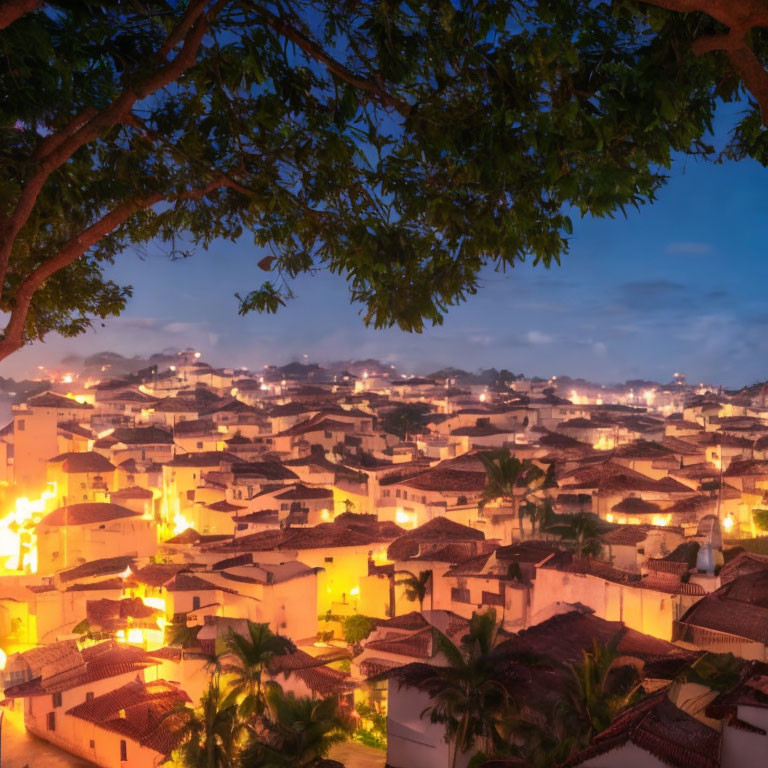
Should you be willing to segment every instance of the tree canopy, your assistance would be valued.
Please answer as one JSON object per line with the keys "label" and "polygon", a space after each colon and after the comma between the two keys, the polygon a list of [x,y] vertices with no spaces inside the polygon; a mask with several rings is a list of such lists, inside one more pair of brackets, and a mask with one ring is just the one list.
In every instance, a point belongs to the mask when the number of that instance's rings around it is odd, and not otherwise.
{"label": "tree canopy", "polygon": [[97,319],[120,313],[132,290],[109,280],[106,266],[129,247],[165,249],[176,258],[220,239],[251,238],[268,280],[237,296],[240,311],[275,311],[290,298],[293,278],[323,269],[345,278],[367,324],[419,331],[478,289],[484,266],[506,269],[529,257],[547,267],[566,254],[574,215],[604,216],[654,200],[676,152],[718,157],[707,136],[719,101],[747,98],[725,153],[767,160],[762,111],[768,110],[768,75],[765,70],[767,11],[760,0],[662,0],[607,2],[596,0],[430,0],[426,3],[329,0],[112,0],[100,3],[0,0],[0,309],[6,316],[0,359],[52,330],[75,336]]}

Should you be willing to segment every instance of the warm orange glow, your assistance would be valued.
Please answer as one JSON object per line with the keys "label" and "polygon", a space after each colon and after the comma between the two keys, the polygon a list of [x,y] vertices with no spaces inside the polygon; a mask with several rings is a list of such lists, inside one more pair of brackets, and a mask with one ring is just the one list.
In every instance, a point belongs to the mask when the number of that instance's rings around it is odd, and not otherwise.
{"label": "warm orange glow", "polygon": [[723,520],[723,528],[729,533],[732,529],[734,524],[734,520],[730,515]]}
{"label": "warm orange glow", "polygon": [[662,516],[664,515],[655,515],[652,519],[652,525],[657,526],[661,526],[661,527],[669,525],[671,519],[670,515]]}
{"label": "warm orange glow", "polygon": [[46,491],[37,499],[31,500],[26,497],[17,497],[13,509],[0,519],[0,570],[12,571],[21,570],[36,573],[38,568],[37,555],[37,539],[35,527],[40,518],[46,511],[48,502],[56,497],[56,485],[52,482]]}
{"label": "warm orange glow", "polygon": [[173,536],[175,536],[182,533],[188,529],[193,527],[191,522],[180,513],[182,512],[176,512],[173,519]]}

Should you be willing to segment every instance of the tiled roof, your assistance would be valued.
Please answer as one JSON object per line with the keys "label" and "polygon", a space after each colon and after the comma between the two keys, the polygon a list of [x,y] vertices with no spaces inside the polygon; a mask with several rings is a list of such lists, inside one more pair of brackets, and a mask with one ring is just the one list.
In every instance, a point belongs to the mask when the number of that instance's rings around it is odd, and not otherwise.
{"label": "tiled roof", "polygon": [[635,545],[645,540],[652,531],[668,532],[679,533],[681,536],[683,532],[682,528],[674,527],[660,527],[647,524],[640,524],[638,525],[622,525],[604,534],[600,537],[603,542],[610,545],[619,546],[630,546]]}
{"label": "tiled roof", "polygon": [[638,497],[627,497],[612,507],[612,511],[615,512],[634,515],[635,514],[656,514],[660,512],[660,505],[650,502]]}
{"label": "tiled roof", "polygon": [[144,445],[173,444],[173,438],[170,432],[154,426],[146,427],[117,427],[111,436],[119,442],[128,445]]}
{"label": "tiled roof", "polygon": [[145,621],[152,625],[156,625],[157,619],[161,615],[160,611],[144,604],[140,597],[117,600],[103,599],[86,601],[86,617],[92,629],[103,631],[113,631],[119,629],[136,620]]}
{"label": "tiled roof", "polygon": [[83,578],[89,578],[99,576],[105,576],[123,573],[129,566],[133,564],[134,558],[131,556],[119,556],[115,557],[100,559],[85,563],[59,573],[58,578],[64,583]]}
{"label": "tiled roof", "polygon": [[511,653],[528,652],[550,656],[556,663],[577,662],[583,658],[583,652],[591,650],[595,641],[606,645],[619,637],[618,651],[623,655],[642,659],[654,659],[661,656],[682,656],[685,652],[671,643],[627,628],[619,621],[613,622],[602,619],[589,612],[572,611],[556,615],[547,620],[522,631],[498,646],[499,653]]}
{"label": "tiled roof", "polygon": [[744,460],[739,460],[733,459],[723,474],[725,477],[768,476],[768,461],[762,461],[750,459]]}
{"label": "tiled roof", "polygon": [[271,480],[299,480],[298,475],[279,462],[273,461],[242,462],[239,458],[231,470],[236,477],[256,477]]}
{"label": "tiled roof", "polygon": [[735,557],[727,558],[720,571],[720,581],[722,586],[733,580],[741,576],[757,571],[768,569],[768,555],[757,554],[746,551],[741,551]]}
{"label": "tiled roof", "polygon": [[139,512],[111,503],[94,502],[69,505],[55,510],[42,519],[40,525],[54,526],[73,525],[84,525],[109,521],[124,518],[141,516]]}
{"label": "tiled roof", "polygon": [[224,500],[219,501],[204,506],[209,509],[219,512],[230,513],[235,513],[247,507],[240,505],[236,505]]}
{"label": "tiled roof", "polygon": [[79,656],[78,665],[73,666],[70,661],[60,672],[48,675],[44,680],[38,677],[28,682],[6,688],[5,696],[9,698],[19,698],[43,695],[68,690],[100,680],[130,673],[137,673],[146,668],[157,664],[140,647],[120,645],[113,641],[109,641],[85,648],[78,652],[76,644],[72,641],[75,646],[75,653]]}
{"label": "tiled roof", "polygon": [[399,484],[417,490],[441,492],[459,492],[479,494],[486,488],[486,473],[437,467],[400,482]]}
{"label": "tiled roof", "polygon": [[87,452],[70,452],[61,454],[48,460],[51,463],[61,464],[62,471],[68,474],[73,473],[108,473],[114,471],[115,467],[110,461],[100,454],[92,451]]}
{"label": "tiled roof", "polygon": [[667,697],[667,691],[663,690],[620,714],[608,728],[596,736],[591,745],[571,759],[566,765],[571,766],[581,765],[597,756],[606,754],[628,743],[632,744],[673,768],[719,768],[720,734],[716,731],[675,706]]}
{"label": "tiled roof", "polygon": [[46,392],[33,397],[26,401],[26,405],[32,407],[44,407],[62,409],[83,409],[90,410],[94,407],[89,404],[79,402],[71,398],[65,397],[52,392]]}
{"label": "tiled roof", "polygon": [[123,579],[119,577],[114,577],[95,582],[83,583],[77,583],[65,588],[67,592],[100,591],[122,591],[125,583]]}
{"label": "tiled roof", "polygon": [[302,484],[297,484],[282,492],[275,495],[275,499],[286,500],[330,499],[334,498],[332,489],[323,488],[309,487]]}
{"label": "tiled roof", "polygon": [[146,683],[137,680],[71,708],[66,714],[94,724],[99,728],[121,734],[149,749],[167,755],[173,750],[183,736],[184,729],[182,720],[167,714],[181,704],[191,702],[187,694],[174,685],[162,680]]}
{"label": "tiled roof", "polygon": [[131,486],[125,488],[110,492],[110,499],[151,499],[154,495],[152,491],[138,486]]}
{"label": "tiled roof", "polygon": [[387,557],[391,560],[403,560],[418,554],[422,544],[429,543],[447,544],[451,542],[474,541],[484,540],[484,534],[480,531],[450,520],[444,517],[436,517],[424,524],[402,535],[390,544]]}
{"label": "tiled roof", "polygon": [[89,439],[93,439],[94,435],[90,430],[82,426],[76,422],[60,422],[57,426],[58,431],[61,433],[67,433]]}
{"label": "tiled roof", "polygon": [[193,453],[180,454],[170,461],[165,464],[165,466],[182,468],[183,467],[217,467],[225,463],[235,464],[239,461],[238,457],[230,453],[217,451],[205,451]]}
{"label": "tiled roof", "polygon": [[759,569],[729,581],[714,592],[704,597],[692,606],[680,620],[682,624],[728,634],[768,645],[768,569]]}
{"label": "tiled roof", "polygon": [[383,639],[369,640],[366,644],[366,649],[394,654],[412,658],[421,659],[431,658],[433,654],[434,631],[430,625],[422,630],[408,635],[397,634]]}
{"label": "tiled roof", "polygon": [[214,584],[194,574],[181,572],[177,574],[172,580],[165,585],[167,591],[172,592],[193,591],[218,590],[228,592],[232,591]]}
{"label": "tiled roof", "polygon": [[140,583],[146,584],[153,587],[159,587],[164,585],[168,582],[180,572],[185,570],[189,570],[189,566],[175,563],[152,563],[134,572],[134,579]]}

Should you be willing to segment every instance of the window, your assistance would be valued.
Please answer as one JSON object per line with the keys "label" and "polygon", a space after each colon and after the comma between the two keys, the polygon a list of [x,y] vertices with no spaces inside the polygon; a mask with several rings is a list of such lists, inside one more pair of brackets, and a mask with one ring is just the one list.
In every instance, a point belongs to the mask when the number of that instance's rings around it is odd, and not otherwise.
{"label": "window", "polygon": [[46,726],[48,731],[56,731],[56,719],[55,712],[49,712],[46,717]]}
{"label": "window", "polygon": [[324,434],[326,439],[332,439],[333,436],[331,431],[325,431]]}
{"label": "window", "polygon": [[90,691],[86,692],[86,696],[85,699],[87,703],[87,701],[91,701],[93,700],[95,695],[94,692]]}
{"label": "window", "polygon": [[451,599],[453,602],[464,603],[470,603],[470,592],[468,588],[463,588],[451,587]]}
{"label": "window", "polygon": [[89,746],[91,749],[95,749],[95,742],[94,740],[90,740],[89,742]]}
{"label": "window", "polygon": [[52,695],[52,706],[55,708],[62,706],[62,692],[54,692]]}
{"label": "window", "polygon": [[128,759],[127,754],[127,744],[126,740],[120,740],[120,762],[127,762]]}
{"label": "window", "polygon": [[17,427],[18,431],[24,431],[25,429],[25,420],[20,418],[17,422]]}
{"label": "window", "polygon": [[388,497],[390,496],[390,490],[388,489],[384,489],[383,492],[383,497],[387,498]]}
{"label": "window", "polygon": [[196,444],[197,449],[202,449],[203,447],[203,443],[202,441],[198,441]]}
{"label": "window", "polygon": [[402,498],[406,500],[408,499],[408,493],[407,491],[403,491],[403,493]]}
{"label": "window", "polygon": [[333,557],[325,557],[324,560],[327,563],[333,563]]}
{"label": "window", "polygon": [[397,488],[395,494],[396,498],[400,498],[401,496],[401,490]]}
{"label": "window", "polygon": [[201,600],[200,596],[193,596],[192,603],[192,609],[194,610],[198,610],[201,606]]}

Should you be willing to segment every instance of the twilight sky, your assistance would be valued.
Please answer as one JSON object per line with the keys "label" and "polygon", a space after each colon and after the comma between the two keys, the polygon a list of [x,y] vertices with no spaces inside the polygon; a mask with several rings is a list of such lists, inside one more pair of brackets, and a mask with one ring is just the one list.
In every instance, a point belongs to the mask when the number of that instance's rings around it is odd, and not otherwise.
{"label": "twilight sky", "polygon": [[70,353],[86,354],[109,349],[126,355],[147,354],[168,347],[196,346],[212,364],[257,366],[299,359],[304,353],[317,362],[373,356],[400,363],[418,373],[449,364],[468,369],[493,366],[531,375],[570,374],[608,383],[638,377],[668,380],[677,369],[694,379],[734,386],[768,378],[768,217],[768,171],[752,161],[718,166],[689,159],[678,162],[658,202],[624,218],[576,221],[570,251],[562,266],[548,270],[524,265],[506,274],[486,273],[484,289],[463,306],[452,309],[444,325],[419,335],[366,329],[349,301],[344,281],[325,274],[296,282],[297,298],[275,316],[238,317],[234,293],[258,285],[266,275],[255,266],[260,254],[244,239],[241,244],[220,243],[186,261],[171,262],[159,255],[143,261],[130,252],[123,255],[112,272],[113,279],[134,285],[134,295],[124,315],[74,341],[54,337],[19,352],[0,366],[0,376],[28,374],[40,363],[54,364]]}

